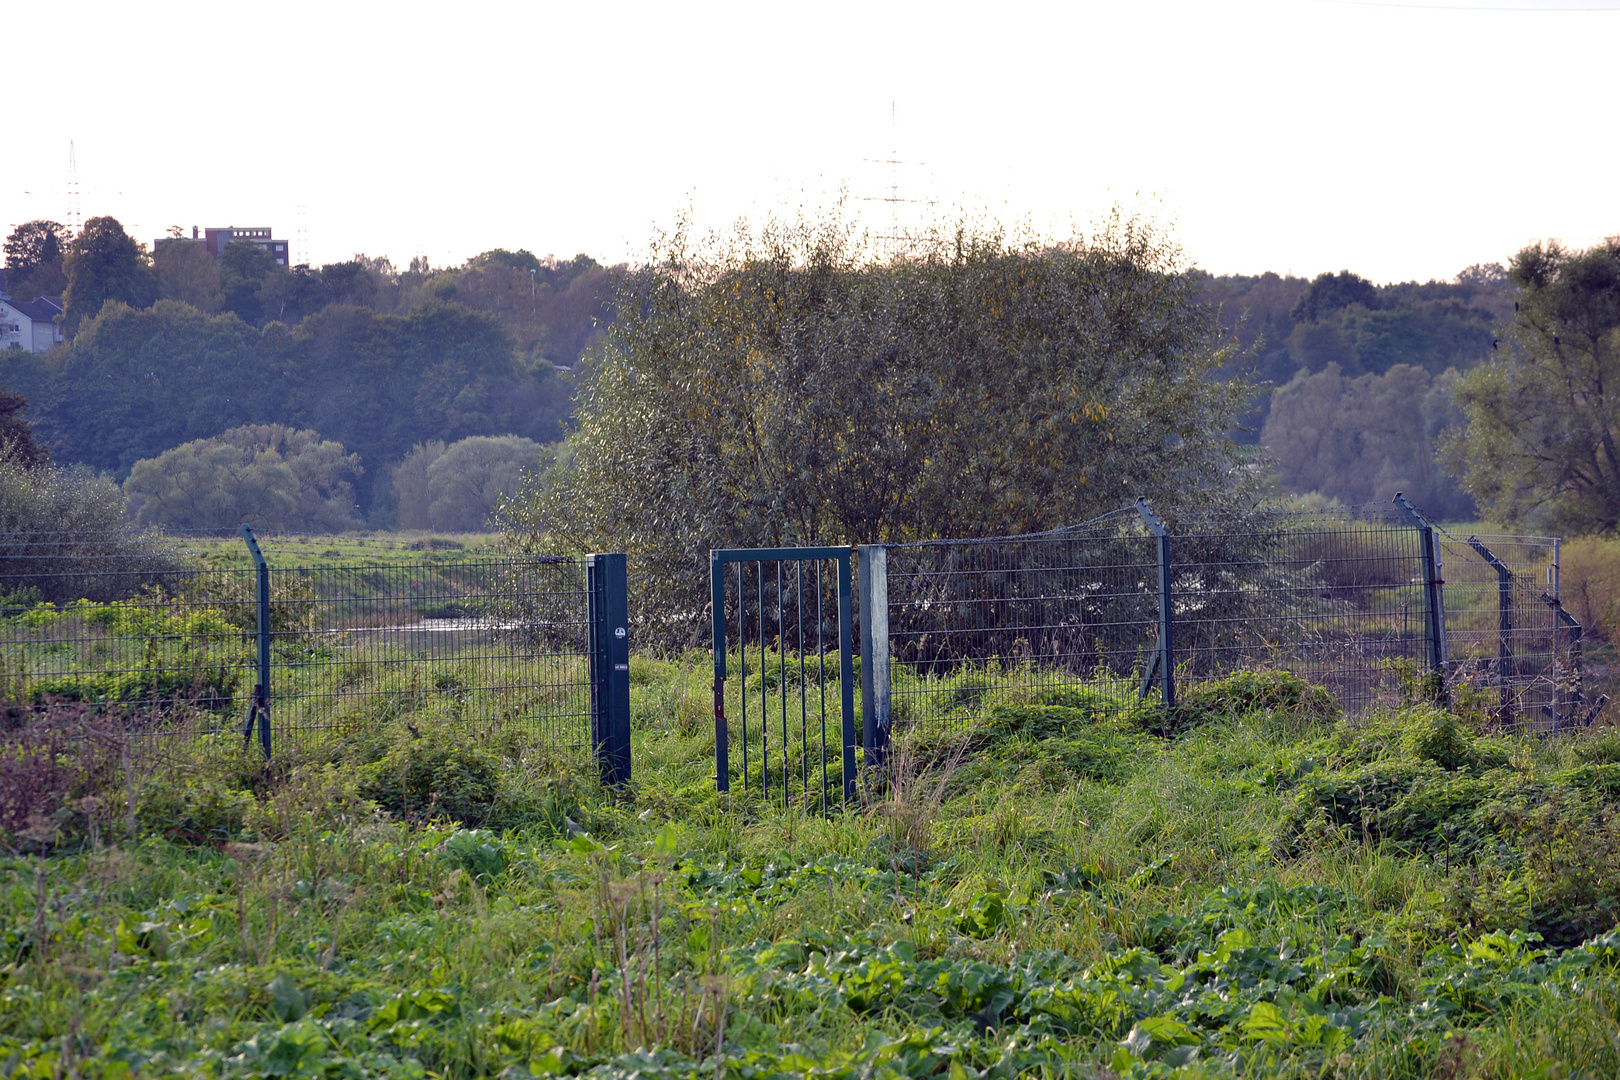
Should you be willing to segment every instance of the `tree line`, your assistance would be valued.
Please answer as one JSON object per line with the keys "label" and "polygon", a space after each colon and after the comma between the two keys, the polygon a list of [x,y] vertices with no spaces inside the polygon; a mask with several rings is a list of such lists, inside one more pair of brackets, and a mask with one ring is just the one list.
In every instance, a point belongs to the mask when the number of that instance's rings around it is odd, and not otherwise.
{"label": "tree line", "polygon": [[217,261],[198,243],[178,238],[151,255],[111,217],[96,217],[71,242],[54,222],[27,223],[6,241],[7,277],[14,296],[63,289],[69,342],[47,354],[14,353],[5,359],[4,383],[30,400],[35,431],[59,461],[85,465],[124,480],[136,463],[236,427],[270,424],[317,432],[367,463],[353,480],[359,520],[386,525],[396,515],[391,470],[421,444],[510,435],[545,444],[561,439],[571,404],[570,370],[610,319],[612,290],[619,274],[582,255],[565,262],[496,248],[456,268],[432,269],[421,259],[399,273],[384,259],[357,258],[319,267],[283,267],[251,242],[232,242]]}
{"label": "tree line", "polygon": [[[384,259],[282,269],[252,245],[233,244],[217,262],[194,244],[165,245],[153,259],[110,218],[96,218],[71,242],[41,222],[15,232],[5,246],[12,289],[66,288],[71,342],[47,355],[8,355],[4,383],[32,400],[32,429],[59,459],[126,477],[137,463],[238,428],[275,426],[360,457],[347,483],[359,513],[373,523],[455,519],[444,477],[460,470],[507,476],[493,440],[556,463],[508,510],[507,523],[582,544],[612,535],[686,554],[712,539],[888,538],[1028,530],[1068,521],[1146,490],[1167,498],[1259,497],[1257,463],[1269,461],[1279,489],[1361,503],[1403,490],[1440,517],[1474,514],[1576,531],[1620,528],[1620,408],[1612,404],[1620,311],[1620,240],[1581,251],[1540,244],[1445,282],[1374,284],[1348,271],[1305,278],[1208,274],[1190,267],[1150,224],[1117,220],[1087,241],[1014,240],[997,228],[958,222],[902,257],[882,257],[835,214],[700,245],[679,228],[643,267],[606,269],[583,257],[564,263],[497,248],[452,269],[394,269]],[[530,453],[572,431],[559,452]]]}

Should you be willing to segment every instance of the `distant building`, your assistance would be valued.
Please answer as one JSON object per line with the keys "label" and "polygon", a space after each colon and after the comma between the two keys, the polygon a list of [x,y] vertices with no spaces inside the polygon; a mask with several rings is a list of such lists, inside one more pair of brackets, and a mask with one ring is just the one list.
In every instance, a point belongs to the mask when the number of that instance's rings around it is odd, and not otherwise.
{"label": "distant building", "polygon": [[209,253],[218,259],[226,246],[235,241],[249,242],[266,251],[282,266],[289,266],[289,245],[286,240],[274,238],[270,227],[258,227],[242,228],[232,227],[199,229],[194,225],[191,240],[187,241],[182,237],[166,237],[155,240],[153,246],[154,252],[170,243],[181,242],[201,242]]}
{"label": "distant building", "polygon": [[0,351],[17,345],[33,353],[43,353],[65,339],[60,323],[56,320],[64,311],[61,297],[42,296],[32,301],[21,301],[11,298],[8,294],[0,293]]}

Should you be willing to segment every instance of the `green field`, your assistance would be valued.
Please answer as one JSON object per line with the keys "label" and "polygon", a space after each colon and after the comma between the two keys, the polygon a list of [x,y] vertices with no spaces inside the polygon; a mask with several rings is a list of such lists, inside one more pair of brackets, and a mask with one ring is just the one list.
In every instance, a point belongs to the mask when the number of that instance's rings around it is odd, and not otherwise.
{"label": "green field", "polygon": [[[197,742],[181,768],[122,768],[89,743],[54,745],[44,780],[37,743],[9,730],[0,800],[10,853],[0,864],[0,1070],[16,1076],[1170,1076],[1560,1077],[1620,1075],[1620,933],[1613,932],[1620,867],[1620,736],[1611,729],[1546,742],[1488,734],[1478,713],[1449,714],[1415,701],[1352,724],[1294,679],[1244,675],[1194,692],[1173,715],[1095,687],[993,690],[954,734],[914,730],[901,739],[889,779],[829,819],[747,793],[715,794],[708,657],[632,661],[636,785],[604,792],[584,760],[547,750],[527,727],[457,721],[443,694],[390,699],[369,725],[325,744],[308,743],[266,773],[231,740]],[[63,800],[50,818],[18,817],[15,799],[27,779]]]}
{"label": "green field", "polygon": [[[266,534],[257,538],[268,563],[272,568],[313,568],[421,561],[427,555],[443,560],[489,557],[500,553],[499,533],[423,533],[403,531],[360,532],[325,535],[290,535]],[[248,567],[253,565],[242,537],[212,538],[180,537],[173,542],[184,553],[206,557],[207,564],[217,567]]]}

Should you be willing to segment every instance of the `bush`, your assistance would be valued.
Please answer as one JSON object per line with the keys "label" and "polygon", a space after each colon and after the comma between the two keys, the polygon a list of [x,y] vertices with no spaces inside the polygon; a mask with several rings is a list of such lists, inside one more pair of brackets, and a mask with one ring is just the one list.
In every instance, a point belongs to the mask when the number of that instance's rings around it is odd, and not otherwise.
{"label": "bush", "polygon": [[1620,627],[1620,541],[1596,537],[1583,537],[1568,541],[1561,548],[1560,575],[1560,598],[1566,608],[1580,623],[1587,634],[1606,640],[1614,640],[1614,634]]}
{"label": "bush", "polygon": [[255,799],[251,793],[214,779],[191,780],[177,786],[171,778],[150,782],[141,793],[136,814],[141,825],[175,840],[192,843],[221,843],[235,838],[241,834]]}
{"label": "bush", "polygon": [[91,736],[85,707],[51,702],[41,713],[19,712],[13,706],[0,721],[0,838],[15,847],[46,847],[70,829],[76,799],[91,794],[96,786],[94,755],[84,744]]}
{"label": "bush", "polygon": [[470,532],[486,528],[490,516],[504,499],[516,495],[525,475],[537,472],[545,463],[546,447],[517,435],[468,437],[448,446],[438,441],[417,445],[393,473],[393,487],[399,503],[398,522],[402,528]]}
{"label": "bush", "polygon": [[465,823],[482,823],[489,815],[499,793],[499,773],[497,760],[480,748],[453,737],[451,732],[432,728],[420,735],[407,735],[394,742],[379,759],[361,769],[360,794],[388,812],[401,816],[430,818],[443,816]]}
{"label": "bush", "polygon": [[1243,716],[1255,712],[1267,712],[1307,721],[1329,720],[1339,714],[1338,704],[1327,690],[1286,671],[1237,672],[1223,679],[1193,684],[1183,691],[1168,725],[1175,731],[1225,717]]}
{"label": "bush", "polygon": [[354,526],[355,482],[363,472],[358,455],[348,453],[341,443],[322,439],[319,433],[272,424],[236,427],[210,439],[195,440],[135,463],[124,485],[137,524],[188,528],[234,528],[246,521],[268,530],[341,531]]}

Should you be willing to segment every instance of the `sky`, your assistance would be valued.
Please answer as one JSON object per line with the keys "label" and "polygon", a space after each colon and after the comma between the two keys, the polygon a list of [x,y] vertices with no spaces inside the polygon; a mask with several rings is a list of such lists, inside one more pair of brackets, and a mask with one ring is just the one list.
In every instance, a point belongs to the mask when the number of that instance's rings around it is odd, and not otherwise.
{"label": "sky", "polygon": [[1190,263],[1216,273],[1355,271],[1378,282],[1446,278],[1546,237],[1581,247],[1620,231],[1620,139],[1615,138],[1613,63],[1620,40],[1620,0],[1257,0],[1253,2],[672,4],[241,2],[57,3],[14,5],[0,24],[12,107],[0,157],[0,224],[67,217],[71,141],[83,218],[110,213],[146,244],[174,226],[272,226],[303,262],[328,263],[359,253],[449,266],[495,246],[612,262],[638,259],[684,212],[704,230],[843,203],[878,233],[970,214],[1060,238],[1086,234],[1116,206],[1168,227]]}

